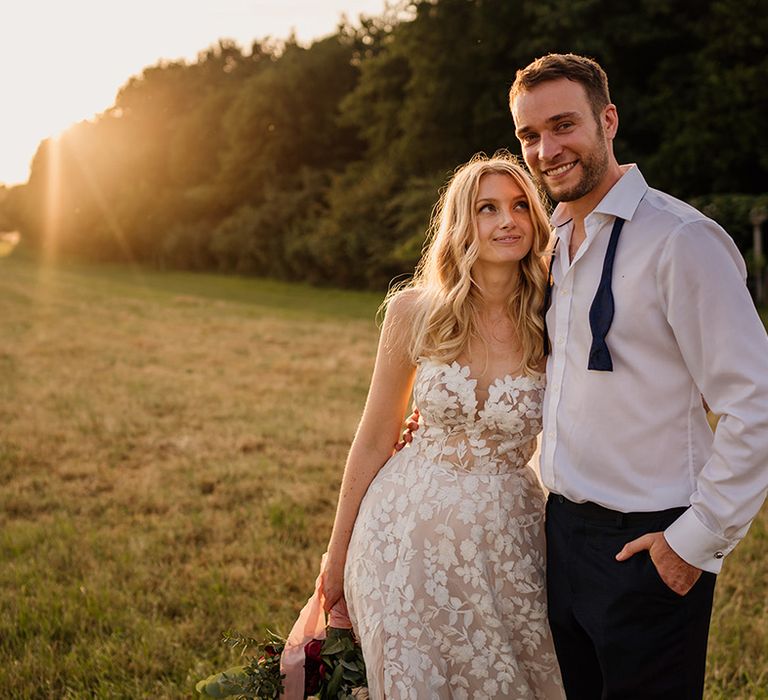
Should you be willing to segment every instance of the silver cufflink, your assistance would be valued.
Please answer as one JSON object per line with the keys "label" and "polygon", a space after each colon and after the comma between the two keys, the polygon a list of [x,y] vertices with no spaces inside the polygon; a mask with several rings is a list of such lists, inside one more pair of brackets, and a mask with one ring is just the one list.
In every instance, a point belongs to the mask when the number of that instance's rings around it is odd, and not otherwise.
{"label": "silver cufflink", "polygon": [[717,551],[714,553],[714,557],[717,559],[721,559],[724,557],[724,553],[721,551]]}

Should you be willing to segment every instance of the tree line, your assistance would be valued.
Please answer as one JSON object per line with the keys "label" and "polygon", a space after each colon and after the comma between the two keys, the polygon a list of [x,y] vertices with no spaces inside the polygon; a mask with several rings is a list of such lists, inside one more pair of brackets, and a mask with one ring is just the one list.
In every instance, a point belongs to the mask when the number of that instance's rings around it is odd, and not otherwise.
{"label": "tree line", "polygon": [[0,227],[19,229],[27,246],[95,260],[136,261],[163,267],[214,270],[352,287],[383,288],[392,277],[411,270],[422,248],[426,222],[438,191],[454,167],[478,151],[518,150],[506,96],[516,70],[544,52],[576,52],[594,57],[606,68],[621,121],[615,146],[620,162],[638,162],[650,184],[699,205],[723,223],[745,253],[752,243],[748,212],[768,189],[768,92],[768,8],[766,0],[639,0],[635,3],[583,0],[420,0],[391,5],[381,16],[341,23],[335,33],[304,48],[293,41],[257,41],[247,51],[227,39],[200,53],[195,62],[162,62],[126,82],[111,108],[39,145],[27,184],[0,191]]}

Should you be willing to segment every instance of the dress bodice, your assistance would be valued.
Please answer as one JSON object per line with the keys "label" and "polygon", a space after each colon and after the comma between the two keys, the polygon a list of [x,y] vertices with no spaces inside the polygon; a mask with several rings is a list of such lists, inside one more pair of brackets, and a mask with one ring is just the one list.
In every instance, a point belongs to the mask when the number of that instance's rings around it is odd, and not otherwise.
{"label": "dress bodice", "polygon": [[413,454],[446,467],[466,472],[490,474],[503,474],[524,467],[535,453],[536,435],[540,432],[545,378],[543,374],[514,376],[507,375],[494,380],[489,387],[487,399],[482,407],[478,407],[477,380],[470,378],[470,368],[455,362],[450,364],[422,358],[418,365],[414,388],[414,399],[420,413],[420,429],[414,433]]}

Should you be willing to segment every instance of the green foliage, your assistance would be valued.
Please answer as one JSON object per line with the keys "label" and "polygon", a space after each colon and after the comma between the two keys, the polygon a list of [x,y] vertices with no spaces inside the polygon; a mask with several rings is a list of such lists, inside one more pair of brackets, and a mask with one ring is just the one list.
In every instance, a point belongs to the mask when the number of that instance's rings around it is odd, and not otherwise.
{"label": "green foliage", "polygon": [[[197,62],[161,63],[128,80],[111,108],[39,147],[27,185],[0,193],[0,226],[21,230],[27,242],[37,248],[102,260],[136,260],[167,267],[216,270],[354,287],[384,288],[392,277],[411,271],[423,243],[425,226],[438,189],[455,166],[477,152],[517,147],[506,95],[516,70],[544,52],[571,51],[596,57],[607,70],[622,123],[614,146],[621,162],[638,162],[650,184],[679,197],[709,203],[722,196],[764,194],[768,175],[768,94],[763,88],[768,69],[768,16],[762,0],[641,0],[635,3],[612,3],[607,0],[481,0],[400,0],[378,17],[364,18],[358,28],[343,23],[335,34],[304,48],[293,41],[254,44],[249,54],[228,40],[200,53]],[[746,254],[750,247],[749,222],[741,205],[716,203],[713,210]]]}
{"label": "green foliage", "polygon": [[760,207],[768,207],[768,194],[762,195],[730,194],[717,194],[693,198],[690,202],[705,214],[719,223],[734,239],[741,251],[748,251],[752,248],[753,240],[753,228],[750,217],[753,210]]}
{"label": "green foliage", "polygon": [[321,658],[329,673],[329,680],[323,684],[318,695],[318,700],[350,700],[354,699],[353,690],[367,686],[366,670],[360,645],[356,643],[351,630],[328,628],[327,637],[322,647]]}
{"label": "green foliage", "polygon": [[227,141],[221,155],[221,170],[218,177],[219,191],[231,203],[264,201],[272,189],[292,189],[300,179],[302,168],[319,168],[332,171],[347,161],[358,143],[352,130],[339,125],[337,118],[338,103],[354,84],[358,71],[351,65],[352,49],[333,36],[306,49],[289,43],[279,61],[246,82],[226,114],[224,125]]}
{"label": "green foliage", "polygon": [[[196,684],[196,691],[205,697],[222,698],[236,696],[243,699],[278,700],[283,689],[283,677],[280,672],[280,657],[285,647],[285,640],[268,631],[266,640],[260,642],[235,632],[224,636],[225,643],[244,654],[250,651],[252,655],[248,665],[235,667],[212,675]],[[305,680],[305,691],[321,700],[352,700],[354,689],[367,687],[366,671],[361,648],[350,629],[327,628],[327,638],[322,643],[315,641],[319,649],[319,657],[311,658],[306,650],[306,674],[313,674],[314,678]],[[315,689],[306,691],[307,684]],[[320,674],[320,664],[324,667]]]}
{"label": "green foliage", "polygon": [[205,697],[214,698],[224,698],[234,696],[243,695],[249,683],[249,677],[245,671],[245,666],[236,666],[219,673],[214,674],[205,679],[198,682],[195,687],[196,691]]}
{"label": "green foliage", "polygon": [[285,640],[271,632],[267,632],[267,638],[261,642],[234,632],[224,635],[224,643],[234,649],[239,649],[243,655],[252,649],[254,654],[247,665],[230,668],[198,682],[195,687],[198,693],[205,697],[220,698],[235,696],[239,698],[258,698],[262,700],[278,700],[283,689],[282,676],[280,672],[280,656],[285,646]]}

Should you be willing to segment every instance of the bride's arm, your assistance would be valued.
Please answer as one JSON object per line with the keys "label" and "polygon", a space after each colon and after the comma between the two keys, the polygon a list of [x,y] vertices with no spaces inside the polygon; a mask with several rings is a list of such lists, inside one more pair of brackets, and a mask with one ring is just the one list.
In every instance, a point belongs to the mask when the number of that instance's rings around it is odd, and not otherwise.
{"label": "bride's arm", "polygon": [[408,353],[413,295],[407,292],[394,298],[388,306],[380,338],[374,371],[362,418],[355,435],[346,463],[322,581],[327,610],[343,595],[343,573],[347,550],[360,504],[371,482],[393,451],[393,446],[397,440],[412,388],[415,370]]}

